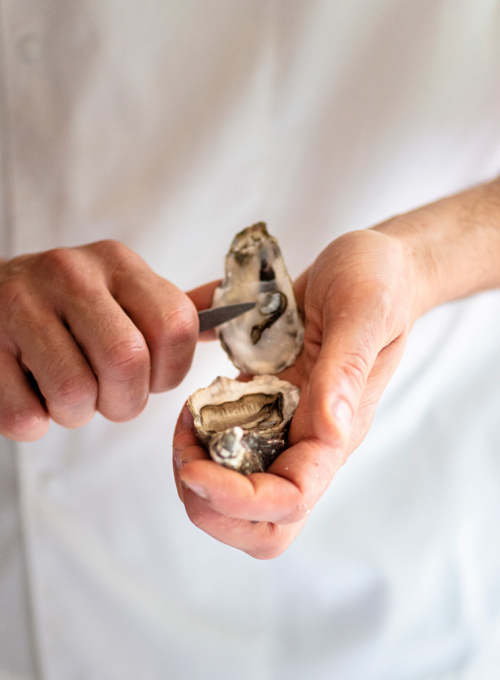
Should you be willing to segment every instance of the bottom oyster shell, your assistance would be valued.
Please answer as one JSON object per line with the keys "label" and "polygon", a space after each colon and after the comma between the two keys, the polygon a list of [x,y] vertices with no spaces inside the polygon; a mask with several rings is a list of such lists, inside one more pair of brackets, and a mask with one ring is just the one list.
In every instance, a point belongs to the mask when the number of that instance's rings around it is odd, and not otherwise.
{"label": "bottom oyster shell", "polygon": [[213,460],[225,466],[247,475],[252,473],[265,471],[286,446],[286,437],[289,425],[298,403],[300,390],[290,383],[273,376],[266,375],[256,377],[247,383],[223,377],[216,378],[208,387],[198,390],[189,397],[188,405],[193,416],[195,428],[199,438],[207,448]]}

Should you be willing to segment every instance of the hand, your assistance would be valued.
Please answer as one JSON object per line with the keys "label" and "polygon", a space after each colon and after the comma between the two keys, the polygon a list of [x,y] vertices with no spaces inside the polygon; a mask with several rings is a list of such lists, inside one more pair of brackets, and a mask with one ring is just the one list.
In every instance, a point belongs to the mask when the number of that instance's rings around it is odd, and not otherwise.
{"label": "hand", "polygon": [[39,438],[46,432],[50,419],[66,427],[78,427],[87,422],[97,410],[112,421],[123,421],[133,418],[144,408],[149,393],[170,389],[180,383],[190,366],[198,334],[198,325],[195,307],[186,295],[151,270],[140,257],[118,242],[104,241],[76,248],[57,249],[42,253],[22,256],[0,264],[0,433],[12,439],[27,441]]}
{"label": "hand", "polygon": [[359,445],[368,430],[380,397],[401,357],[410,328],[419,311],[417,268],[411,253],[397,237],[372,230],[349,233],[333,242],[296,284],[296,296],[305,318],[305,347],[296,364],[280,375],[301,387],[301,399],[290,429],[289,448],[278,457],[267,473],[258,473],[247,477],[218,465],[210,460],[191,429],[192,419],[188,410],[184,409],[178,422],[174,439],[174,466],[179,494],[192,521],[211,536],[259,558],[272,558],[283,552],[298,534],[312,509],[350,453]]}

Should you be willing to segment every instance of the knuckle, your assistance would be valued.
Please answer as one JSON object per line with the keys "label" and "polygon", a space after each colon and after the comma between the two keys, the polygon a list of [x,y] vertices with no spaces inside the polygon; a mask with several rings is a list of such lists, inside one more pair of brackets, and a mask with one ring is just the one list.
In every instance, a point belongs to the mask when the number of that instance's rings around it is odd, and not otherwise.
{"label": "knuckle", "polygon": [[107,379],[115,381],[124,382],[131,380],[137,377],[145,371],[149,369],[149,353],[144,340],[141,338],[123,340],[117,343],[108,350],[105,357],[102,373]]}
{"label": "knuckle", "polygon": [[92,247],[98,250],[111,256],[119,257],[122,255],[130,252],[129,248],[119,241],[114,239],[108,238],[110,239],[103,239],[94,243]]}
{"label": "knuckle", "polygon": [[288,515],[280,520],[279,525],[286,525],[295,524],[298,522],[305,520],[310,513],[311,512],[307,505],[303,502],[299,502]]}
{"label": "knuckle", "polygon": [[65,378],[57,384],[49,396],[49,400],[65,408],[74,408],[95,400],[97,396],[97,387],[94,379],[77,375]]}
{"label": "knuckle", "polygon": [[196,337],[196,330],[197,328],[195,315],[192,309],[185,307],[178,307],[167,315],[164,320],[164,327],[168,346],[172,349],[192,344]]}
{"label": "knuckle", "polygon": [[81,294],[82,286],[90,288],[92,284],[93,276],[93,269],[89,264],[87,259],[79,249],[63,248],[56,248],[40,254],[38,260],[38,270],[40,280],[55,283],[55,285],[65,290],[71,295]]}
{"label": "knuckle", "polygon": [[59,276],[68,272],[70,272],[74,269],[75,255],[76,254],[74,250],[67,248],[55,248],[41,253],[38,258],[40,268],[47,272],[54,274],[55,273]]}
{"label": "knuckle", "polygon": [[347,378],[349,382],[354,384],[358,391],[362,389],[365,384],[370,371],[370,363],[366,356],[360,352],[349,352],[344,355],[340,367],[343,373]]}
{"label": "knuckle", "polygon": [[31,293],[24,279],[13,275],[3,282],[0,287],[0,307],[3,320],[8,323],[14,314],[21,312],[30,308],[31,304]]}
{"label": "knuckle", "polygon": [[113,239],[106,239],[91,244],[92,251],[106,271],[108,283],[112,290],[118,290],[124,281],[129,280],[133,272],[136,274],[148,267],[141,257],[127,246],[121,242]]}
{"label": "knuckle", "polygon": [[125,265],[132,260],[136,260],[140,257],[134,253],[131,249],[121,242],[114,239],[103,239],[92,244],[91,247],[97,254],[100,259],[110,265],[112,269],[119,268]]}

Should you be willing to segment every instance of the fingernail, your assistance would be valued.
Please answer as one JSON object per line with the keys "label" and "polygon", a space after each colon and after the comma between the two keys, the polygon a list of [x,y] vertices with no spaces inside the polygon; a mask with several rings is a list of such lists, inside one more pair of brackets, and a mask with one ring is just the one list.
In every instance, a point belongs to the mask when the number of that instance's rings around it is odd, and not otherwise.
{"label": "fingernail", "polygon": [[332,414],[334,418],[345,430],[349,430],[351,426],[353,414],[350,405],[344,400],[340,398],[334,405],[332,409]]}
{"label": "fingernail", "polygon": [[183,482],[184,486],[186,487],[201,498],[205,500],[209,499],[208,498],[208,494],[205,488],[200,485]]}

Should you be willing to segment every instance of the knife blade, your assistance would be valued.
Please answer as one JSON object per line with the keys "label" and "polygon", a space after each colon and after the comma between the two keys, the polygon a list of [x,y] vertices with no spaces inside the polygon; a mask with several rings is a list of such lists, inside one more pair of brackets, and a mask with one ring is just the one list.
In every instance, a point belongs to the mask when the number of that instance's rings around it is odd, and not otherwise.
{"label": "knife blade", "polygon": [[255,307],[256,302],[247,302],[243,303],[238,303],[209,309],[198,312],[199,324],[200,328],[199,329],[200,333],[204,331],[209,330],[219,325],[239,316]]}

